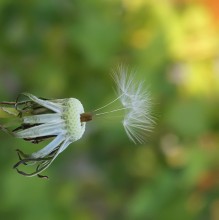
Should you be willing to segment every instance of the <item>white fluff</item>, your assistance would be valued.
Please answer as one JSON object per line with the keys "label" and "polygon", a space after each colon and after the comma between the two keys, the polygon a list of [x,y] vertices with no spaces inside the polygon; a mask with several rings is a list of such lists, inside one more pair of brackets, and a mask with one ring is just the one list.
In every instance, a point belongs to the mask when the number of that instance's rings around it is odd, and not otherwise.
{"label": "white fluff", "polygon": [[[147,136],[147,132],[151,131],[154,123],[152,119],[151,112],[151,102],[150,95],[147,89],[145,88],[144,81],[139,82],[136,78],[135,72],[129,72],[127,68],[120,66],[117,70],[113,72],[112,76],[116,84],[117,98],[102,107],[97,109],[94,111],[96,116],[100,116],[111,113],[123,111],[123,118],[122,123],[127,134],[130,140],[132,140],[135,144],[144,142]],[[120,103],[120,107],[116,109],[110,111],[100,112],[99,111],[119,101]]]}
{"label": "white fluff", "polygon": [[118,71],[114,71],[113,78],[116,84],[118,96],[120,101],[122,105],[125,109],[124,119],[123,119],[122,123],[127,134],[130,139],[135,143],[143,143],[145,140],[146,135],[147,137],[147,132],[151,130],[154,122],[151,117],[151,101],[149,93],[144,86],[144,81],[139,82],[135,78],[135,72],[128,72],[128,69],[122,66],[119,66]]}

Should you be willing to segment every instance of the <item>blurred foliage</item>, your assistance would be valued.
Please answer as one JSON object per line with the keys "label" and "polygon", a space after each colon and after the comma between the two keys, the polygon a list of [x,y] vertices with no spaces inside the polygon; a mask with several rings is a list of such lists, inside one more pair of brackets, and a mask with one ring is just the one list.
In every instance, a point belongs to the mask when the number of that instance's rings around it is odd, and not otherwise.
{"label": "blurred foliage", "polygon": [[109,75],[112,69],[122,62],[137,69],[139,73],[146,81],[151,92],[154,105],[154,113],[157,123],[145,146],[133,146],[125,135],[120,122],[110,123],[106,120],[89,123],[84,137],[79,141],[72,144],[53,164],[46,172],[51,178],[47,181],[36,178],[24,178],[11,169],[16,160],[15,148],[19,148],[27,152],[32,152],[45,145],[35,145],[11,138],[0,132],[1,143],[0,154],[1,180],[0,185],[0,219],[35,220],[36,219],[49,220],[63,219],[94,220],[103,219],[152,220],[186,219],[190,220],[219,219],[219,111],[219,4],[217,0],[166,0],[162,1],[144,0],[62,0],[37,0],[25,1],[1,0],[0,8],[0,100],[13,101],[20,92],[27,91],[41,97],[54,98],[77,97],[88,111],[97,108],[115,97],[112,88],[113,82]]}

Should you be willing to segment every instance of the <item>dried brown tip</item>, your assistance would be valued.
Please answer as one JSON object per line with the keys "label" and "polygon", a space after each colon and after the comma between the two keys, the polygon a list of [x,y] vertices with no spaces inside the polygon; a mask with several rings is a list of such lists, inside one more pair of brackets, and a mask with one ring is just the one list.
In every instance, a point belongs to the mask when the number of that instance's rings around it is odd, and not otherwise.
{"label": "dried brown tip", "polygon": [[92,113],[84,113],[80,115],[80,118],[81,122],[86,122],[91,121],[93,116]]}

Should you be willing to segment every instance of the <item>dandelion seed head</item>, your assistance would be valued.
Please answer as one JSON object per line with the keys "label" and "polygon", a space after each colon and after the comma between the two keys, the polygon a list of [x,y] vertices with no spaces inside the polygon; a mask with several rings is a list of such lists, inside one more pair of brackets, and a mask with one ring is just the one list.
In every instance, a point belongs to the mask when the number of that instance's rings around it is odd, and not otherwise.
{"label": "dandelion seed head", "polygon": [[[24,154],[20,150],[18,153],[20,160],[15,166],[18,172],[26,176],[33,176],[37,175],[48,167],[60,153],[64,151],[71,143],[76,141],[80,139],[84,133],[85,129],[86,120],[81,121],[81,115],[85,114],[83,106],[79,100],[74,98],[63,99],[57,100],[46,100],[40,99],[33,95],[28,93],[23,94],[28,97],[31,101],[31,112],[37,112],[37,108],[41,108],[47,113],[39,114],[34,114],[30,116],[22,116],[23,122],[22,126],[18,130],[14,131],[14,135],[18,138],[31,141],[31,142],[36,143],[49,137],[55,138],[47,145],[42,149],[29,155]],[[32,165],[37,164],[36,172],[31,173],[25,173],[17,169],[17,167],[22,164],[27,165]],[[28,108],[26,105],[24,109]]]}
{"label": "dandelion seed head", "polygon": [[65,128],[67,132],[66,133],[69,137],[72,142],[77,140],[81,138],[85,130],[85,122],[81,122],[80,116],[83,112],[84,114],[84,109],[81,103],[78,99],[72,98],[68,99],[67,99],[65,103],[65,107],[63,110],[63,116],[65,123],[66,128]]}

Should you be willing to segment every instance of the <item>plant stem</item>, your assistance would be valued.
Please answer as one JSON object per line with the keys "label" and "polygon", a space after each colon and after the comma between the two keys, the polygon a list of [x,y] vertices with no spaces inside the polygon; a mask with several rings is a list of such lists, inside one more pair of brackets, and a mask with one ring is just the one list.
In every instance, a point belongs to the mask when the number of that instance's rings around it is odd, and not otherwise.
{"label": "plant stem", "polygon": [[7,118],[16,117],[20,114],[19,113],[14,107],[2,107],[0,102],[0,118]]}

